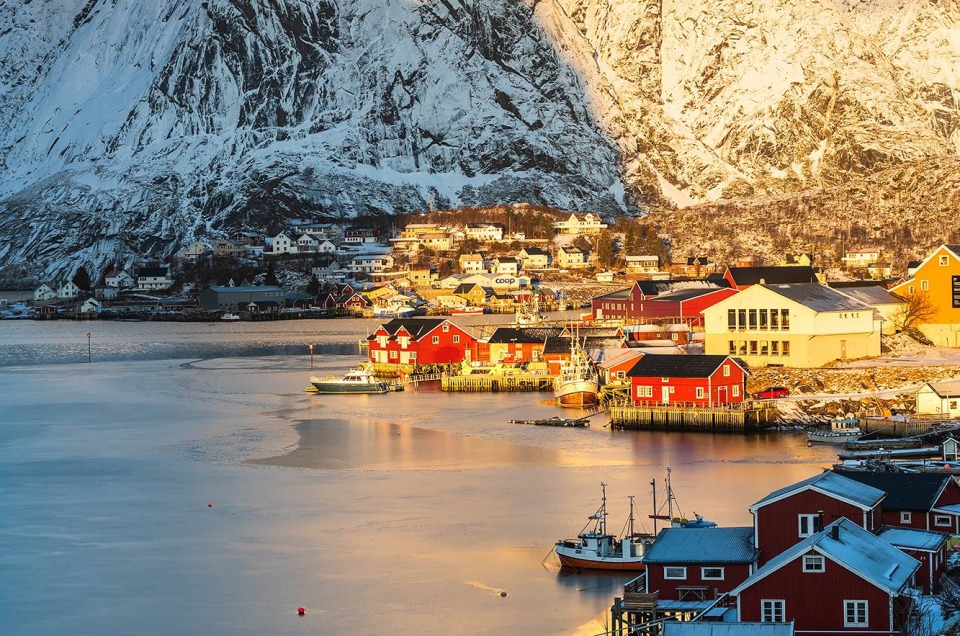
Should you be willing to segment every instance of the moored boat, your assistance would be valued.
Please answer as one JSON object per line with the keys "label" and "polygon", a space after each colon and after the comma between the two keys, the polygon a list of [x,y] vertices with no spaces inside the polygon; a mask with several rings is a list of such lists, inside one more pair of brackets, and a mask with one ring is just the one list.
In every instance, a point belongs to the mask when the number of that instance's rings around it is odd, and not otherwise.
{"label": "moored boat", "polygon": [[590,425],[588,418],[562,418],[555,416],[550,418],[539,419],[510,420],[509,423],[523,424],[541,426],[570,427],[589,427]]}
{"label": "moored boat", "polygon": [[646,547],[653,541],[652,535],[636,535],[633,529],[633,498],[630,497],[630,515],[628,521],[628,533],[621,539],[607,532],[606,519],[606,484],[602,483],[602,502],[600,508],[592,515],[576,539],[558,540],[555,545],[555,552],[562,566],[579,569],[633,571],[644,570],[642,559]]}
{"label": "moored boat", "polygon": [[221,316],[220,320],[224,322],[239,322],[241,319],[239,314],[233,313],[225,313]]}
{"label": "moored boat", "polygon": [[842,444],[852,440],[857,440],[862,434],[859,424],[859,419],[849,416],[842,418],[836,418],[830,421],[830,427],[821,427],[808,431],[807,435],[809,443],[819,443]]}
{"label": "moored boat", "polygon": [[391,388],[390,383],[378,380],[370,370],[362,366],[349,372],[339,379],[332,375],[322,379],[314,376],[310,378],[310,383],[319,394],[343,394],[348,393],[371,394],[381,394],[389,392]]}
{"label": "moored boat", "polygon": [[594,406],[599,403],[599,377],[590,357],[580,344],[576,337],[571,337],[571,359],[561,362],[558,376],[554,379],[554,392],[557,404],[563,407],[580,408]]}
{"label": "moored boat", "polygon": [[458,307],[450,310],[451,315],[479,315],[484,313],[484,308],[480,307],[465,306],[463,307]]}

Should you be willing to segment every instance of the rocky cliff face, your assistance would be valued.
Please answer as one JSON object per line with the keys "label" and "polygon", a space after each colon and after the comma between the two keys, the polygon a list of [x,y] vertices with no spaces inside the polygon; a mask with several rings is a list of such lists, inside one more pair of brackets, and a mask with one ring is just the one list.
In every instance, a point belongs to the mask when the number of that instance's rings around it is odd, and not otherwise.
{"label": "rocky cliff face", "polygon": [[19,0],[15,11],[0,10],[0,256],[52,274],[134,253],[167,255],[188,239],[213,236],[234,226],[271,227],[283,216],[389,213],[435,207],[519,200],[614,214],[639,213],[728,197],[776,196],[812,188],[846,187],[884,169],[956,154],[960,143],[957,97],[960,85],[960,8],[954,3],[881,0],[779,0],[775,2],[644,0],[256,0]]}

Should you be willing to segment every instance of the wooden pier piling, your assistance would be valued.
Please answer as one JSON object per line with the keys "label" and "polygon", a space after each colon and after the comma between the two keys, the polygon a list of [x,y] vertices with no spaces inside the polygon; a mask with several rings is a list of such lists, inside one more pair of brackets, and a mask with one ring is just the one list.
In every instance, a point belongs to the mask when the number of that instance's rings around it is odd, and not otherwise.
{"label": "wooden pier piling", "polygon": [[690,430],[736,432],[751,432],[761,429],[771,422],[773,415],[772,407],[752,406],[737,408],[727,408],[684,406],[622,406],[612,405],[609,407],[611,428],[622,430]]}

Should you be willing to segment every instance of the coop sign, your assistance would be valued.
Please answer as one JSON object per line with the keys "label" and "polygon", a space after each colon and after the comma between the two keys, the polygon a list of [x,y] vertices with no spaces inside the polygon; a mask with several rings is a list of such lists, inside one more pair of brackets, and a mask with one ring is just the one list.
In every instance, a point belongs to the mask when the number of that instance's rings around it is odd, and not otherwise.
{"label": "coop sign", "polygon": [[952,300],[952,308],[956,309],[960,307],[960,276],[955,275],[951,277],[952,286],[951,284]]}

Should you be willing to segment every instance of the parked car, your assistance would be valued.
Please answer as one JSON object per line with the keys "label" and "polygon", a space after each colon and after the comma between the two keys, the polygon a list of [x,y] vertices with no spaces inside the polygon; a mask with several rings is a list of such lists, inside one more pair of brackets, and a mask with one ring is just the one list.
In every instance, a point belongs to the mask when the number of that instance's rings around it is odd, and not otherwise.
{"label": "parked car", "polygon": [[773,399],[785,397],[789,396],[789,390],[784,387],[769,387],[753,394],[753,399]]}

